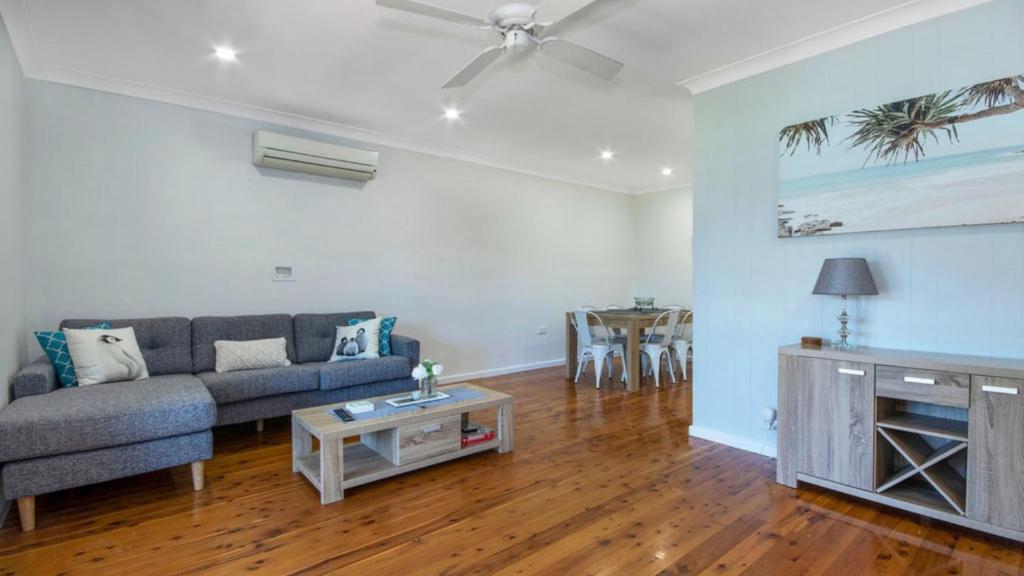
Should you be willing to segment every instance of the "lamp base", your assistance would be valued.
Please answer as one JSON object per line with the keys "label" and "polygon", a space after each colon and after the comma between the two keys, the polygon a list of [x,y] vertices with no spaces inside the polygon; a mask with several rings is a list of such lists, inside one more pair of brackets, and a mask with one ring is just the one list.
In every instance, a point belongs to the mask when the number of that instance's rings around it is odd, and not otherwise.
{"label": "lamp base", "polygon": [[841,314],[837,318],[840,323],[840,328],[838,332],[840,339],[836,342],[832,342],[832,347],[838,349],[848,349],[852,347],[848,342],[848,338],[852,333],[848,326],[849,318],[847,310],[847,295],[842,295],[842,302],[843,306]]}

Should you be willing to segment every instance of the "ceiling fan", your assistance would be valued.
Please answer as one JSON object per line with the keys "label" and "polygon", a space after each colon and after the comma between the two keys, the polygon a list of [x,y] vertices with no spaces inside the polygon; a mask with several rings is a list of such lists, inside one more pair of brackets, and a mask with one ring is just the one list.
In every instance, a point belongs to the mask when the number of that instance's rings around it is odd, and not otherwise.
{"label": "ceiling fan", "polygon": [[535,47],[551,57],[607,80],[612,80],[623,67],[622,63],[572,43],[553,36],[543,37],[544,28],[560,22],[597,0],[543,0],[538,5],[522,2],[509,3],[498,7],[486,19],[413,0],[376,0],[377,5],[498,32],[504,37],[502,43],[484,51],[443,85],[443,89],[465,86],[506,52],[518,54]]}

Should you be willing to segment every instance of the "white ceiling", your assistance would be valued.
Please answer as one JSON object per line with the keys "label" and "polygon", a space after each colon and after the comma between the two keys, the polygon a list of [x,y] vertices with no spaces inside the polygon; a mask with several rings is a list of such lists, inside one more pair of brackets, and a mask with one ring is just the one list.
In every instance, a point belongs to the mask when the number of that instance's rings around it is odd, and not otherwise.
{"label": "white ceiling", "polygon": [[[483,49],[498,42],[492,33],[377,7],[372,0],[0,0],[0,12],[8,23],[26,73],[49,70],[70,82],[122,91],[117,86],[145,85],[148,96],[175,101],[185,94],[300,116],[360,130],[378,143],[389,141],[619,191],[634,192],[688,185],[692,172],[692,110],[690,94],[675,83],[908,2],[891,0],[600,0],[559,26],[553,33],[626,63],[618,80],[608,84],[539,54],[504,58],[465,89],[442,91],[440,85]],[[434,4],[485,17],[501,1],[431,0]],[[239,62],[228,66],[211,58],[213,45],[227,44],[239,50]],[[464,110],[463,120],[451,123],[442,119],[442,109],[450,104]],[[597,157],[604,147],[617,151],[615,161],[603,162]],[[677,169],[671,178],[660,175],[665,165]]]}

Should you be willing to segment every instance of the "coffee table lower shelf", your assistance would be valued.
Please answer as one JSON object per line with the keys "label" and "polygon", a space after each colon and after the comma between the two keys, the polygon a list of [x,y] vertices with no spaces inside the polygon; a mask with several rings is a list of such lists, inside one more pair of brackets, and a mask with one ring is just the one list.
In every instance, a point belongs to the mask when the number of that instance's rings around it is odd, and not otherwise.
{"label": "coffee table lower shelf", "polygon": [[[501,441],[493,440],[459,449],[454,452],[403,465],[394,465],[364,444],[356,443],[345,446],[344,451],[343,488],[347,489],[397,475],[486,451],[499,449]],[[320,463],[320,451],[297,458],[298,470],[322,493]]]}

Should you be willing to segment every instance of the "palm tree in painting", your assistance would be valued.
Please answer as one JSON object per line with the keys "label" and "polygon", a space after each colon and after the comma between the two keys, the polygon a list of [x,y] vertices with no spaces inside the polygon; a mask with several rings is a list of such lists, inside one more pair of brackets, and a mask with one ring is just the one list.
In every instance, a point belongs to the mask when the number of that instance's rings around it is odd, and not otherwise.
{"label": "palm tree in painting", "polygon": [[836,116],[831,116],[785,127],[780,133],[779,141],[784,143],[791,157],[796,152],[802,143],[806,144],[807,150],[814,149],[819,156],[822,146],[829,141],[828,128],[837,122]]}
{"label": "palm tree in painting", "polygon": [[[949,91],[855,111],[848,116],[849,123],[857,129],[847,140],[852,148],[861,147],[869,150],[865,164],[873,160],[885,161],[890,164],[909,161],[911,157],[916,161],[925,156],[924,144],[930,139],[936,141],[943,137],[952,142],[959,139],[957,125],[990,117],[1012,113],[1024,109],[1024,74],[969,86],[957,92]],[[780,134],[780,139],[791,156],[806,141],[808,148],[816,145],[819,156],[822,145],[828,143],[827,126],[821,124],[826,118],[784,128]]]}
{"label": "palm tree in painting", "polygon": [[1024,74],[975,85],[967,89],[964,94],[967,105],[984,105],[987,109],[982,111],[987,116],[1002,114],[1024,109]]}
{"label": "palm tree in painting", "polygon": [[849,138],[852,147],[866,147],[870,152],[865,164],[873,159],[895,163],[902,157],[905,163],[912,154],[916,162],[924,153],[923,143],[930,138],[937,141],[942,135],[952,142],[958,138],[955,119],[962,105],[960,94],[952,95],[950,91],[940,93],[879,106],[873,109],[863,109],[852,112],[850,123],[858,128]]}

